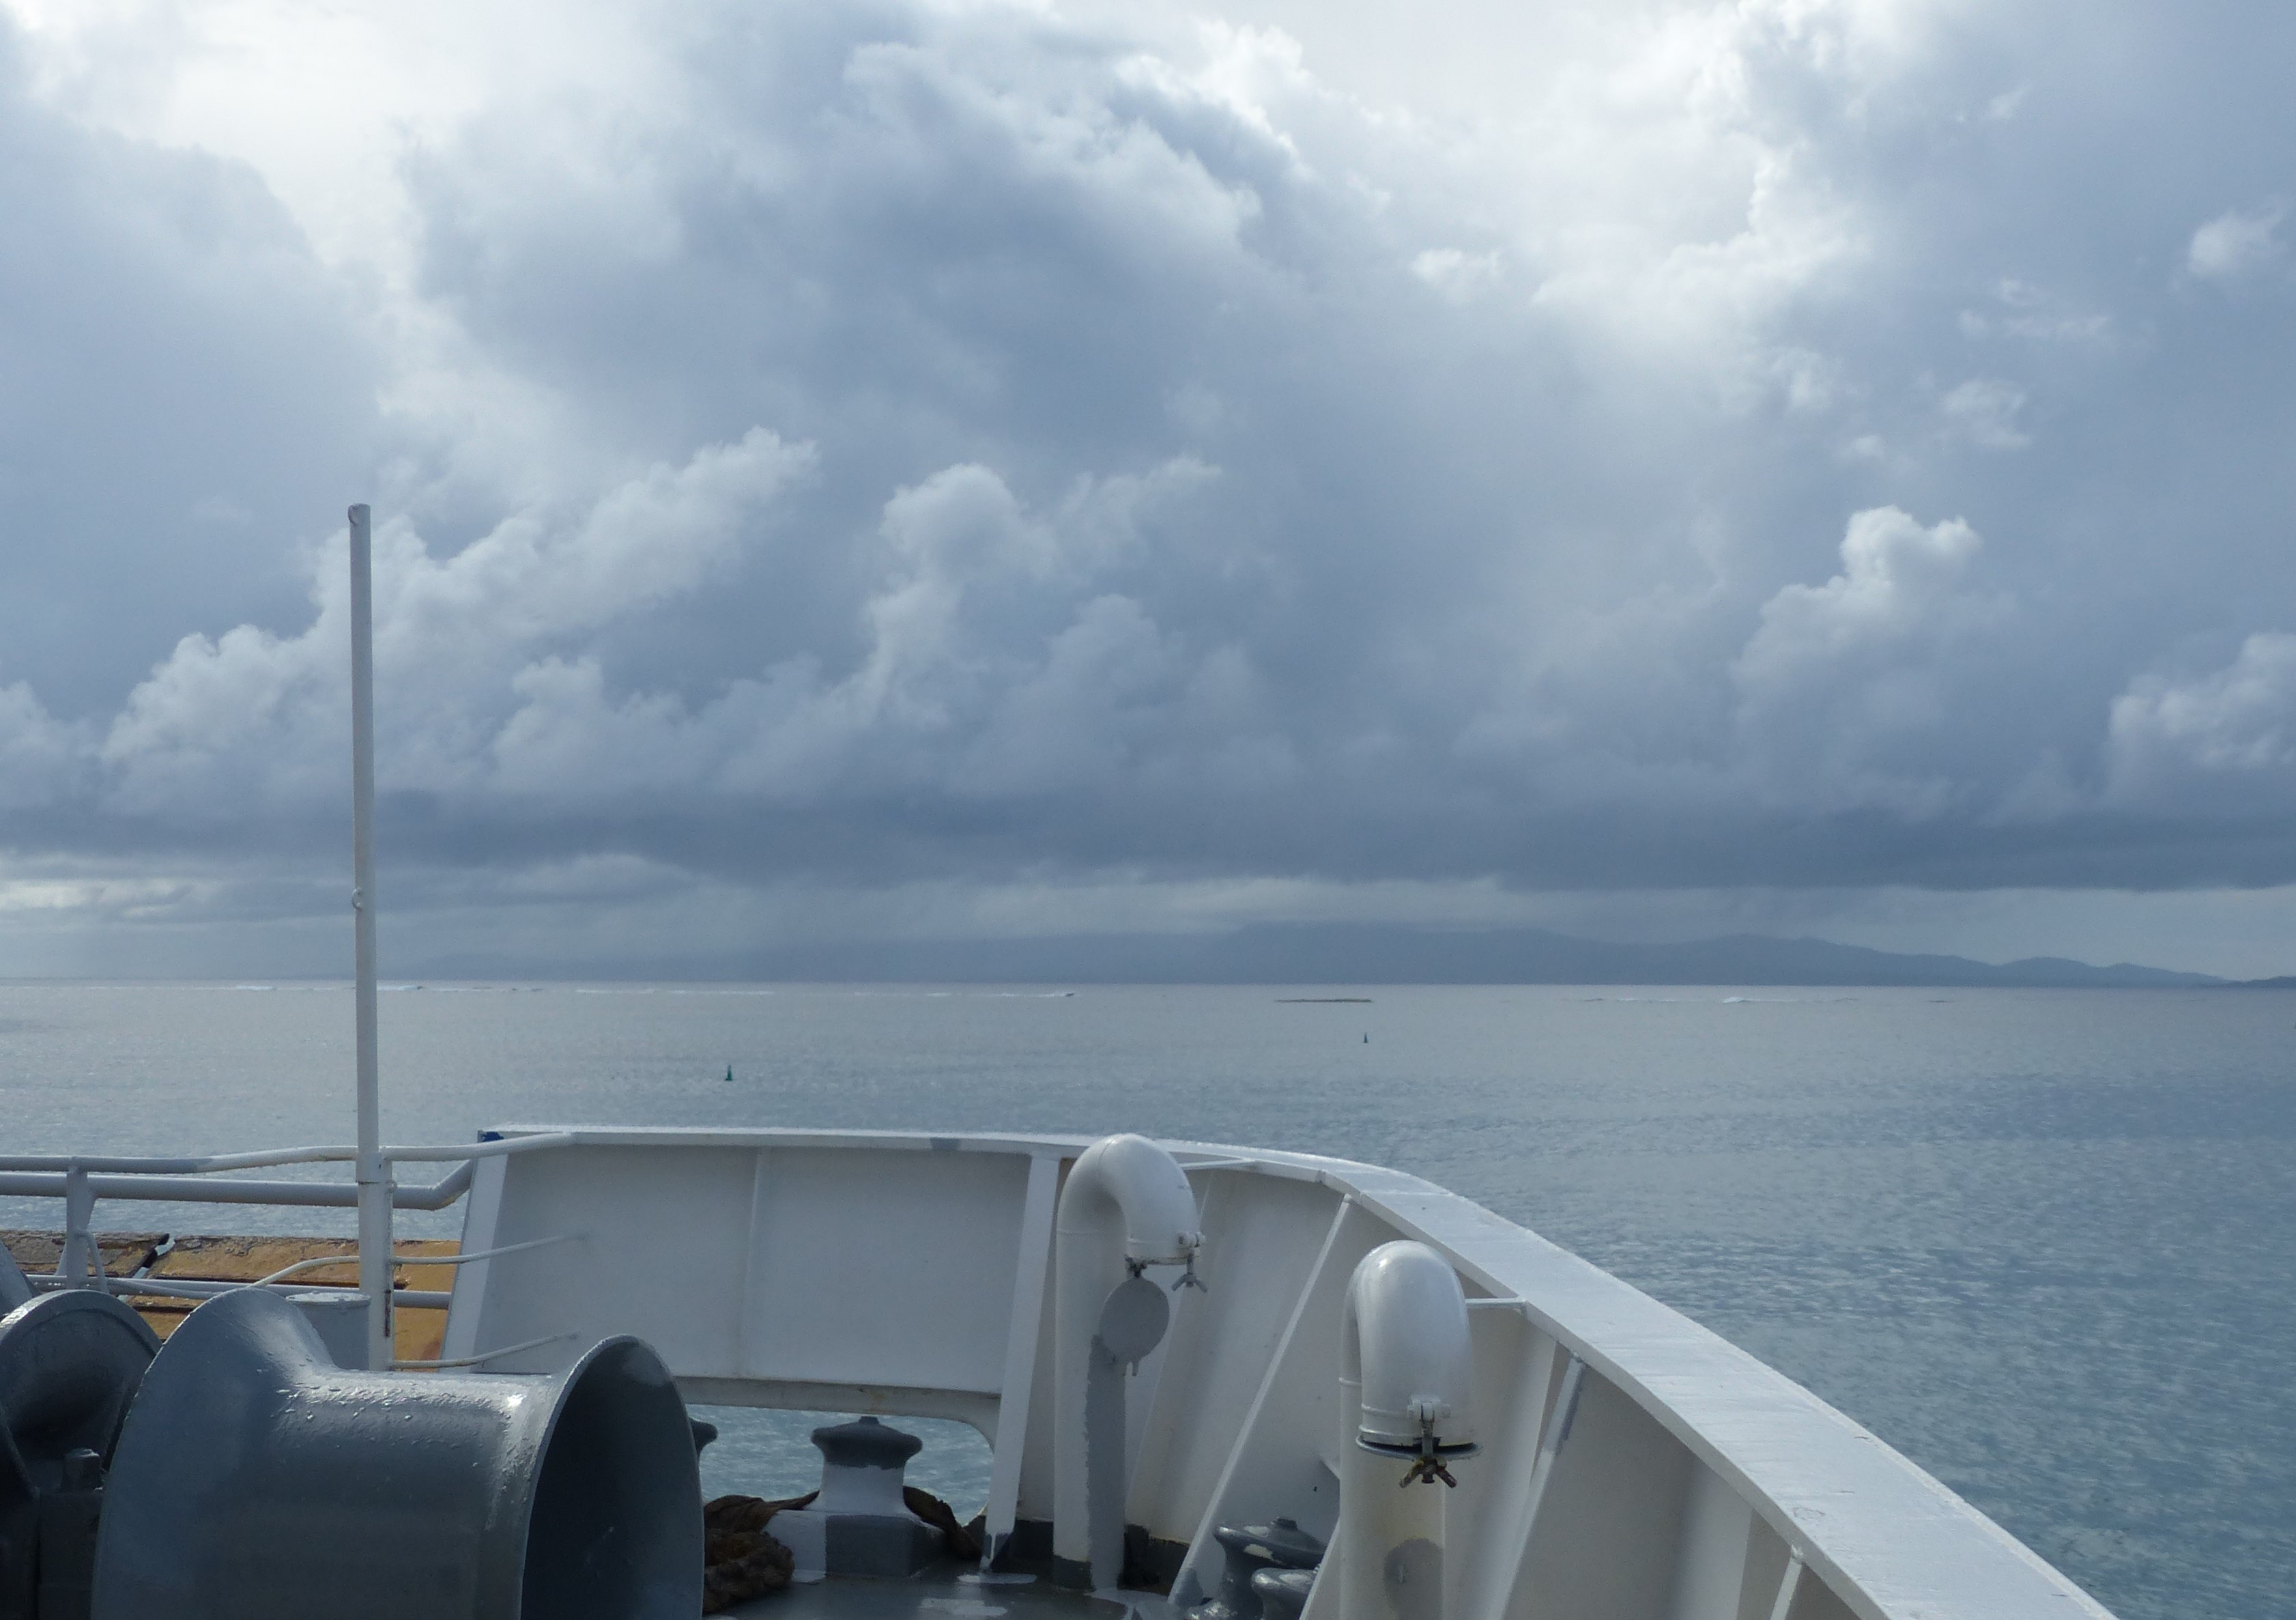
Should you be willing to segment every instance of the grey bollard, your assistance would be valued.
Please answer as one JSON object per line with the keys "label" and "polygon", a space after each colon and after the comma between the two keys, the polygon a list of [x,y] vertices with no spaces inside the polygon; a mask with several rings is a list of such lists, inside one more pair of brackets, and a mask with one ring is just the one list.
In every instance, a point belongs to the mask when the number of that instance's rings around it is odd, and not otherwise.
{"label": "grey bollard", "polygon": [[1189,1620],[1261,1620],[1263,1594],[1255,1577],[1271,1569],[1311,1570],[1321,1562],[1326,1544],[1287,1517],[1277,1517],[1270,1524],[1217,1527],[1214,1534],[1226,1556],[1221,1581],[1211,1599],[1187,1611]]}
{"label": "grey bollard", "polygon": [[695,1449],[684,1403],[660,1359],[639,1340],[614,1337],[594,1346],[564,1372],[547,1376],[373,1371],[337,1367],[305,1317],[285,1300],[253,1288],[220,1295],[191,1313],[152,1364],[112,1459],[95,1555],[94,1620],[691,1620],[701,1605],[702,1539]]}
{"label": "grey bollard", "polygon": [[84,1620],[103,1475],[131,1403],[159,1346],[152,1329],[122,1302],[92,1290],[73,1289],[46,1295],[21,1304],[0,1321],[0,1620]]}
{"label": "grey bollard", "polygon": [[775,1515],[771,1533],[791,1550],[795,1580],[803,1583],[828,1575],[904,1578],[918,1574],[943,1554],[942,1537],[907,1509],[903,1494],[905,1465],[922,1446],[917,1437],[866,1415],[851,1422],[816,1428],[810,1437],[824,1457],[822,1486],[808,1507]]}
{"label": "grey bollard", "polygon": [[1317,1575],[1314,1570],[1269,1567],[1259,1570],[1251,1576],[1250,1586],[1259,1599],[1262,1620],[1300,1620]]}

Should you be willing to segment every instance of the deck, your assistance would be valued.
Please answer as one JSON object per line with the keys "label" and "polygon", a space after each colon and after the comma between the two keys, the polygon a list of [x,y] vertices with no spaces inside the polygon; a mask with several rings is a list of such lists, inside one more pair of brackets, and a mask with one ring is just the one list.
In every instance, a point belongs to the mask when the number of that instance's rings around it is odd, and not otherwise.
{"label": "deck", "polygon": [[876,1580],[832,1576],[810,1584],[797,1584],[723,1612],[749,1620],[1170,1620],[1176,1611],[1153,1594],[1125,1594],[1122,1601],[1063,1589],[1042,1579],[1017,1581],[1004,1576],[987,1584],[963,1578],[952,1566],[949,1573],[931,1572],[909,1580]]}

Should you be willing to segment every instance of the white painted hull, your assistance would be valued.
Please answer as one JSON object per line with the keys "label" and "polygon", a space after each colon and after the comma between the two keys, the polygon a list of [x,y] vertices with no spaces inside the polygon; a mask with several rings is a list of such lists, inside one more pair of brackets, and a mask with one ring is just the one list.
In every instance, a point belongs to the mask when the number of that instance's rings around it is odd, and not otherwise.
{"label": "white painted hull", "polygon": [[[1221,1558],[1211,1527],[1287,1516],[1327,1536],[1338,1510],[1340,1327],[1345,1287],[1361,1256],[1398,1236],[1425,1242],[1453,1262],[1469,1295],[1480,1455],[1457,1465],[1458,1489],[1447,1494],[1442,1614],[1454,1620],[2051,1620],[2108,1616],[2102,1606],[1945,1487],[1808,1392],[1669,1308],[1511,1222],[1416,1177],[1315,1155],[1167,1141],[1199,1190],[1205,1291],[1177,1294],[1171,1330],[1132,1379],[1128,1522],[1185,1552],[1175,1597],[1217,1584]],[[465,1253],[578,1235],[461,1269],[443,1354],[455,1359],[540,1340],[538,1347],[488,1360],[494,1370],[553,1370],[600,1336],[631,1332],[651,1342],[697,1402],[955,1418],[975,1425],[992,1446],[991,1531],[1052,1516],[1050,1256],[1059,1180],[1086,1139],[810,1131],[574,1129],[567,1144],[480,1161],[466,1217]],[[1555,1414],[1573,1357],[1585,1367],[1571,1421]],[[1332,1620],[1335,1582],[1319,1580],[1305,1620]]]}

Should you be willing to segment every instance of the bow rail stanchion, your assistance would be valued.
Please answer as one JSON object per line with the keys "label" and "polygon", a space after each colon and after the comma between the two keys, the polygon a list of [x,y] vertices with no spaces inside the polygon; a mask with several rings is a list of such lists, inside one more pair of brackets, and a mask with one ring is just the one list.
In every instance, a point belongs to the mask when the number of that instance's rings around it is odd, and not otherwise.
{"label": "bow rail stanchion", "polygon": [[361,503],[348,508],[353,756],[354,892],[357,1057],[357,1159],[359,1287],[367,1298],[366,1365],[370,1369],[388,1369],[394,1358],[391,1302],[393,1271],[392,1190],[389,1163],[382,1157],[379,1094],[373,836],[374,769],[373,752],[371,512]]}

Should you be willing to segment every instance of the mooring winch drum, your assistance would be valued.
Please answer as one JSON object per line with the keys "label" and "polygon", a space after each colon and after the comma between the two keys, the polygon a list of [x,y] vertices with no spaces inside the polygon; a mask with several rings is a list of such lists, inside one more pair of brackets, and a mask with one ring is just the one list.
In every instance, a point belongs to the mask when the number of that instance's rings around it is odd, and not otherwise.
{"label": "mooring winch drum", "polygon": [[127,1304],[97,1292],[76,1289],[31,1298],[29,1286],[0,1248],[0,1303],[21,1296],[0,1323],[0,1620],[35,1620],[41,1616],[85,1615],[102,1474],[143,1378],[160,1345],[151,1328]]}
{"label": "mooring winch drum", "polygon": [[638,1339],[609,1338],[556,1376],[367,1371],[337,1367],[302,1314],[285,1301],[254,1288],[221,1296],[191,1313],[152,1364],[112,1459],[97,1548],[93,1620],[691,1620],[701,1603],[701,1501],[693,1439],[682,1399],[658,1356]]}

